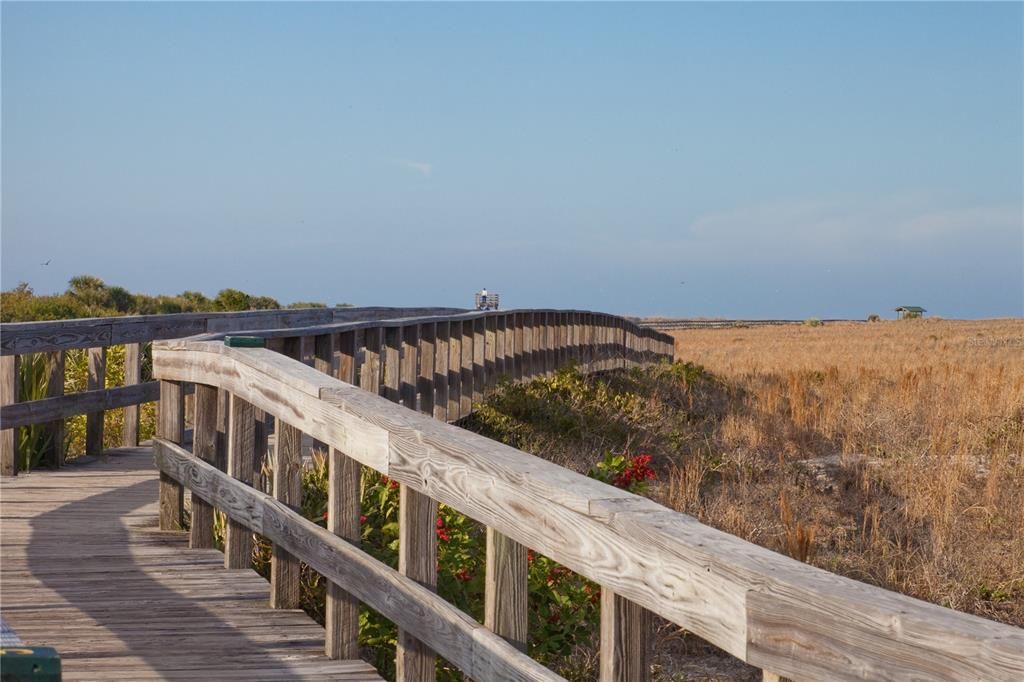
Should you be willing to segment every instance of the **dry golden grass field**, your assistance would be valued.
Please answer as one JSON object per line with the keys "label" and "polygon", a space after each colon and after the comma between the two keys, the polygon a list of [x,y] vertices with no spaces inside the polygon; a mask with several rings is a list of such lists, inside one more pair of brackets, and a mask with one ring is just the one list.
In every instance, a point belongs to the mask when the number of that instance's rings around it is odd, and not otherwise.
{"label": "dry golden grass field", "polygon": [[958,609],[1024,627],[1024,320],[953,321],[926,319],[888,322],[674,331],[676,360],[701,364],[716,387],[692,398],[713,402],[714,419],[705,421],[700,455],[683,459],[672,471],[662,495],[667,503],[722,529],[844,575]]}

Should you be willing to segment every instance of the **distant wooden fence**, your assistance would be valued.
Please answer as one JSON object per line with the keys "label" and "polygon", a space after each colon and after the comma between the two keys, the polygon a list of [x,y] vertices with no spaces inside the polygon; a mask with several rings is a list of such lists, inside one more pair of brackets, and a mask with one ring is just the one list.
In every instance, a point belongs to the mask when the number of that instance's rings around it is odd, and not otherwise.
{"label": "distant wooden fence", "polygon": [[[449,323],[463,330],[462,310],[449,308],[329,308],[97,318],[4,324],[0,327],[0,475],[16,475],[17,467],[15,428],[45,423],[51,438],[45,464],[55,468],[63,465],[64,418],[86,413],[86,453],[95,455],[103,449],[104,411],[125,407],[125,425],[121,444],[132,447],[138,443],[139,405],[160,399],[157,381],[142,381],[141,371],[145,345],[152,341],[187,337],[207,333],[245,332],[260,328],[281,350],[286,343],[300,343],[297,351],[309,362],[324,352],[325,333],[316,334],[317,329],[348,322],[350,334],[342,338],[342,332],[335,330],[338,343],[345,344],[368,338],[371,357],[376,344],[384,344],[366,329],[396,329],[382,325],[383,320],[425,316],[454,316]],[[19,359],[26,353],[45,353],[47,367],[46,398],[19,403]],[[88,349],[88,378],[86,391],[65,395],[65,350]],[[488,338],[497,333],[497,326],[527,315],[536,317],[538,334],[547,334],[547,316],[571,316],[578,321],[598,314],[579,311],[537,311],[494,311],[494,329],[485,329]],[[106,355],[108,346],[125,344],[125,385],[107,388]],[[482,385],[466,396],[459,395],[460,406],[450,411],[458,419],[473,399],[478,399]],[[497,368],[513,374],[522,371],[513,359]],[[495,374],[491,364],[485,362],[481,370],[492,384]],[[653,332],[639,333],[637,340],[660,338]],[[307,330],[303,343],[291,331],[297,329]],[[473,376],[457,383],[472,386]],[[512,349],[515,339],[510,337],[506,345]],[[552,363],[564,359],[551,354]],[[632,324],[621,320],[624,329]],[[503,327],[501,341],[505,342]]]}
{"label": "distant wooden fence", "polygon": [[[766,672],[765,679],[876,680],[1024,680],[1024,631],[836,576],[723,533],[657,504],[443,422],[458,417],[495,375],[527,376],[550,371],[567,359],[577,360],[584,371],[598,371],[665,357],[669,340],[612,316],[560,311],[525,311],[402,320],[369,327],[341,326],[267,333],[271,348],[232,348],[213,338],[154,343],[154,374],[161,382],[160,432],[154,451],[161,472],[160,503],[162,528],[181,525],[184,488],[193,491],[191,546],[212,547],[212,509],[228,514],[225,566],[249,566],[253,531],[273,542],[271,606],[292,609],[298,604],[298,560],[328,578],[326,653],[349,658],[358,652],[358,604],[362,601],[398,625],[398,680],[433,680],[435,654],[445,657],[476,681],[559,679],[523,653],[527,639],[527,547],[540,552],[601,585],[601,680],[642,680],[648,677],[649,612],[656,613]],[[437,574],[435,520],[439,501],[487,526],[485,620],[480,624],[436,595]],[[396,571],[359,550],[360,470],[365,465],[401,483],[399,565]],[[304,432],[329,447],[328,529],[306,520],[298,513],[301,437]],[[184,429],[182,398],[186,382],[197,387],[193,452],[179,445]],[[273,458],[272,496],[253,488],[254,471],[265,454]],[[275,418],[277,452],[268,454],[259,437],[261,417]]]}

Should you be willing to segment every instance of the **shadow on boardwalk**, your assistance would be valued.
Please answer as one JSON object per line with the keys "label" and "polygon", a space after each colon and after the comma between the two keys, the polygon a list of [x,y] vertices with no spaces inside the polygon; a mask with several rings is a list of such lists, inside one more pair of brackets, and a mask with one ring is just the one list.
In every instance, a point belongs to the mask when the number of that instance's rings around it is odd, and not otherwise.
{"label": "shadow on boardwalk", "polygon": [[370,666],[361,662],[330,661],[322,655],[323,630],[300,611],[277,611],[267,608],[268,584],[251,570],[223,570],[223,554],[214,550],[190,550],[182,533],[155,530],[158,483],[148,448],[122,450],[106,461],[66,469],[58,473],[35,473],[4,485],[4,527],[3,614],[27,643],[57,647],[68,679],[165,679],[169,678],[270,679],[378,679]]}

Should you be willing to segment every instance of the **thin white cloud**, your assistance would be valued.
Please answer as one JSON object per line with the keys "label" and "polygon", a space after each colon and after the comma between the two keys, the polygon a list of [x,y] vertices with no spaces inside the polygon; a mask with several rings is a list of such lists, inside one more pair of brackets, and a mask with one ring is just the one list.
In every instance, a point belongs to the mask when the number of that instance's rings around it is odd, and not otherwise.
{"label": "thin white cloud", "polygon": [[399,159],[394,162],[401,167],[418,173],[424,177],[429,177],[432,175],[433,165],[429,162],[406,159]]}

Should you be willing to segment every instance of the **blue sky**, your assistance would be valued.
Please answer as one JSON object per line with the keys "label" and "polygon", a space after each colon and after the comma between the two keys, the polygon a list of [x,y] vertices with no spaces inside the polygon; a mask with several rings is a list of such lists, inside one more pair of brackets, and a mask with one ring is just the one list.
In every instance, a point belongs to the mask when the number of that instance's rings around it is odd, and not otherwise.
{"label": "blue sky", "polygon": [[89,273],[136,291],[167,293],[235,287],[280,299],[395,305],[469,305],[480,286],[499,291],[507,305],[573,307],[620,313],[757,317],[859,317],[912,303],[949,318],[1024,315],[1024,142],[1022,5],[1018,3],[493,4],[193,3],[80,4],[2,3],[2,287],[26,280],[40,293],[63,290],[71,275]]}

